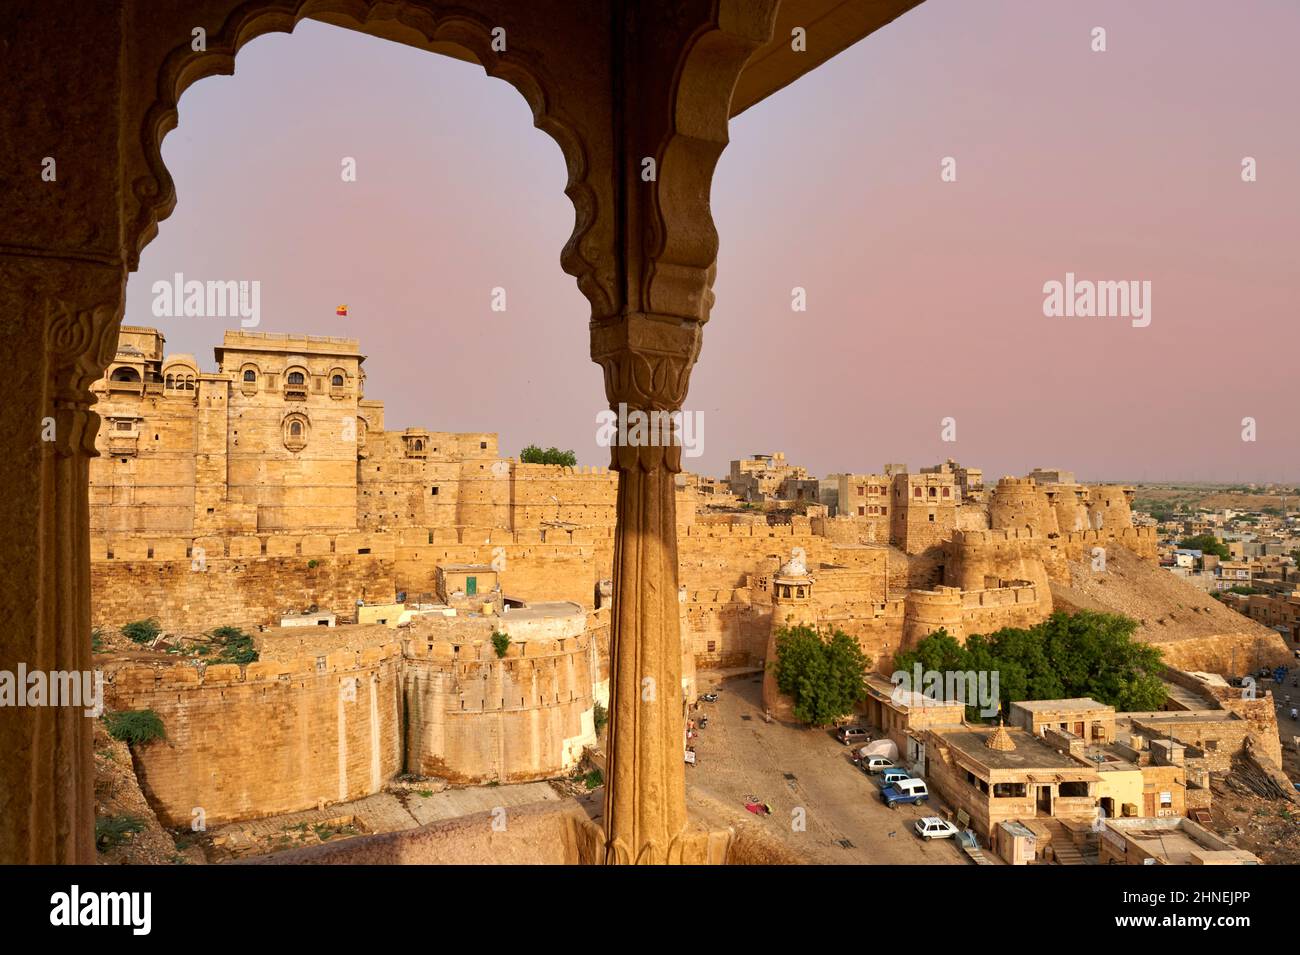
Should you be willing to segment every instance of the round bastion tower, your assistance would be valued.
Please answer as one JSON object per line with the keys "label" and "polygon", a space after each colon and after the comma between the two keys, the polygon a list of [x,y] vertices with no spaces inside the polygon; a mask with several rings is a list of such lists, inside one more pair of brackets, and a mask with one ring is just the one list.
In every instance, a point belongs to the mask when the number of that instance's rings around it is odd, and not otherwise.
{"label": "round bastion tower", "polygon": [[1056,510],[1049,504],[1046,494],[1033,478],[1004,477],[999,480],[990,500],[989,508],[990,528],[996,530],[1027,530],[1045,537],[1059,533]]}
{"label": "round bastion tower", "polygon": [[784,628],[799,626],[816,627],[816,615],[812,600],[813,579],[808,574],[805,556],[801,548],[796,548],[790,560],[783,565],[772,578],[772,604],[771,625],[765,657],[765,669],[763,683],[763,704],[765,712],[773,718],[785,722],[795,722],[793,700],[778,690],[775,672],[777,658],[776,635]]}

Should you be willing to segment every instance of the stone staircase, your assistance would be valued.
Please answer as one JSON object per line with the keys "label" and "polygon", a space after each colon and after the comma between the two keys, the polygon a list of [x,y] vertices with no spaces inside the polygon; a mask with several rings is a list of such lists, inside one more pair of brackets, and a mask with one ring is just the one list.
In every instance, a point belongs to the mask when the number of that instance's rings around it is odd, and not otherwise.
{"label": "stone staircase", "polygon": [[1078,847],[1074,844],[1070,831],[1058,820],[1050,817],[1037,820],[1043,824],[1050,834],[1050,844],[1056,864],[1065,865],[1082,865],[1087,864],[1083,855]]}

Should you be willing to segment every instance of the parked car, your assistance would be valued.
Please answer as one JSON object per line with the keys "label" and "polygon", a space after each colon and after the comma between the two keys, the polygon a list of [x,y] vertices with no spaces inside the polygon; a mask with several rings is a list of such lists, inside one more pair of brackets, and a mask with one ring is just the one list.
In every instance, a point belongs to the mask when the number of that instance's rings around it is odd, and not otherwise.
{"label": "parked car", "polygon": [[873,775],[892,768],[896,768],[896,764],[891,760],[882,756],[871,756],[864,758],[861,762],[861,766],[863,771]]}
{"label": "parked car", "polygon": [[871,738],[867,728],[859,726],[843,726],[836,730],[835,735],[839,742],[845,745],[849,745],[857,743],[867,743],[871,741]]}
{"label": "parked car", "polygon": [[919,804],[928,801],[929,795],[927,785],[922,779],[908,778],[884,788],[881,792],[882,801],[892,809],[901,804]]}
{"label": "parked car", "polygon": [[951,822],[938,817],[923,817],[914,824],[914,829],[921,838],[928,840],[938,838],[947,838],[957,835],[960,831],[957,825]]}
{"label": "parked car", "polygon": [[698,700],[703,702],[714,703],[718,701],[718,694],[715,692],[709,692],[700,695]]}
{"label": "parked car", "polygon": [[910,778],[910,773],[906,770],[899,767],[892,767],[881,771],[879,776],[878,783],[882,789],[903,780]]}

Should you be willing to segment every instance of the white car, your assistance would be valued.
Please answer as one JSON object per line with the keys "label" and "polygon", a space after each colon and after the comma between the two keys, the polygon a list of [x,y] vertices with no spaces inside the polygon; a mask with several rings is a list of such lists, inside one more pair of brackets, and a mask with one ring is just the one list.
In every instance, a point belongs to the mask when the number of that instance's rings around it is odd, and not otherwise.
{"label": "white car", "polygon": [[959,828],[951,822],[938,817],[923,817],[915,823],[914,828],[918,835],[927,840],[938,838],[949,838],[959,833]]}

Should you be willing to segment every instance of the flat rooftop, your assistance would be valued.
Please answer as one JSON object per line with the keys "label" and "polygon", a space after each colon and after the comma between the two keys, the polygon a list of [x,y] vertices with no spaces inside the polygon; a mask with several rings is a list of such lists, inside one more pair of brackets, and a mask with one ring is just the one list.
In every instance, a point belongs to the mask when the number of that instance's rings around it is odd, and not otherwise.
{"label": "flat rooftop", "polygon": [[1114,709],[1106,705],[1090,698],[1074,698],[1072,699],[1025,701],[1012,703],[1012,707],[1018,707],[1032,713],[1080,712],[1087,711]]}
{"label": "flat rooftop", "polygon": [[1080,774],[1096,773],[1092,768],[1067,755],[1058,752],[1031,733],[1017,728],[1004,727],[1017,747],[1011,751],[993,750],[986,745],[995,728],[984,729],[968,728],[949,730],[941,729],[934,731],[960,753],[991,770],[1051,770],[1069,772],[1075,779]]}
{"label": "flat rooftop", "polygon": [[544,619],[564,617],[579,614],[585,615],[586,611],[580,604],[568,601],[533,603],[526,607],[512,608],[500,616],[513,620]]}

